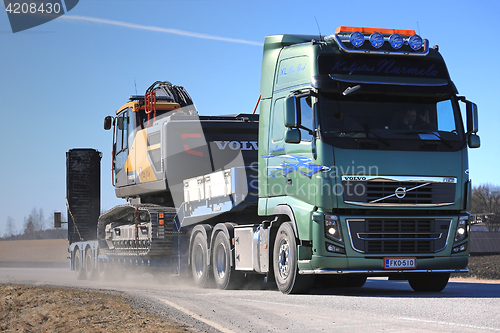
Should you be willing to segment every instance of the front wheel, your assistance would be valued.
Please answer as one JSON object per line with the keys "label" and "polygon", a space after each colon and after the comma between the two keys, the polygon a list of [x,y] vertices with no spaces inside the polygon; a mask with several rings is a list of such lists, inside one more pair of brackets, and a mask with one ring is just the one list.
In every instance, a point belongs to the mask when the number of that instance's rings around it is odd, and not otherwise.
{"label": "front wheel", "polygon": [[439,292],[443,290],[447,285],[450,275],[449,273],[426,273],[428,274],[422,273],[424,274],[416,274],[410,277],[408,281],[412,289],[417,292]]}
{"label": "front wheel", "polygon": [[218,288],[222,290],[231,289],[235,289],[240,286],[243,277],[241,272],[235,271],[234,267],[231,266],[231,251],[229,239],[224,232],[219,232],[216,236],[212,250],[213,256],[212,260],[213,266],[213,273],[215,282]]}
{"label": "front wheel", "polygon": [[282,293],[287,294],[308,293],[313,286],[314,282],[314,275],[300,275],[298,272],[298,257],[296,240],[291,222],[284,222],[278,230],[274,245],[273,258],[273,268],[277,286]]}

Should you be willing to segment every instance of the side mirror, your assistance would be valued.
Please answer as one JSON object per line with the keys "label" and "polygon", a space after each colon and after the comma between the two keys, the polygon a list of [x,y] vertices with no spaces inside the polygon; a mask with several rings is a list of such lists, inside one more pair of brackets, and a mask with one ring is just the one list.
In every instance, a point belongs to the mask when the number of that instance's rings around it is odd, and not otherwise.
{"label": "side mirror", "polygon": [[112,125],[112,120],[114,119],[110,116],[106,116],[104,119],[104,129],[106,130],[110,130]]}
{"label": "side mirror", "polygon": [[297,116],[298,108],[300,104],[297,103],[297,97],[294,95],[290,95],[292,96],[287,97],[285,103],[285,112],[284,117],[285,127],[290,128],[298,127],[297,126]]}
{"label": "side mirror", "polygon": [[285,132],[285,136],[284,141],[287,143],[300,143],[301,139],[301,134],[299,129],[297,128],[290,128]]}
{"label": "side mirror", "polygon": [[467,133],[472,133],[474,134],[478,132],[478,111],[477,106],[474,102],[466,101],[467,122]]}
{"label": "side mirror", "polygon": [[479,148],[480,146],[480,137],[477,135],[472,133],[468,135],[468,144],[469,148]]}

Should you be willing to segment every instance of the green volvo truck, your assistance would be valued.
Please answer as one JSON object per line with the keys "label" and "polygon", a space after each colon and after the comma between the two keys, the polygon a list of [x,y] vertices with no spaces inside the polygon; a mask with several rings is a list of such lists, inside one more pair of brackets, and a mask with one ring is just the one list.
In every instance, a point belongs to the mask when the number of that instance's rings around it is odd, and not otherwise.
{"label": "green volvo truck", "polygon": [[[476,105],[459,96],[437,47],[432,48],[413,31],[348,27],[339,27],[334,35],[326,37],[283,35],[267,37],[264,46],[261,88],[262,96],[259,135],[259,214],[290,220],[277,233],[291,233],[290,237],[275,243],[274,260],[276,280],[281,290],[287,292],[311,284],[312,277],[319,276],[323,283],[348,283],[362,285],[367,276],[388,276],[394,279],[407,279],[415,290],[441,291],[446,285],[451,272],[467,272],[470,216],[467,212],[471,193],[467,148],[479,148]],[[465,103],[467,128],[465,132],[458,102]]]}
{"label": "green volvo truck", "polygon": [[[113,176],[117,196],[128,200],[128,204],[116,207],[100,216],[91,237],[78,236],[70,245],[72,267],[80,279],[103,275],[113,266],[167,267],[172,274],[190,274],[198,287],[205,287],[212,278],[220,289],[235,288],[248,279],[274,281],[283,293],[305,293],[315,286],[334,287],[361,287],[369,276],[409,281],[414,291],[440,291],[446,287],[450,274],[468,271],[471,182],[469,176],[467,148],[479,148],[476,104],[459,95],[437,46],[432,47],[412,30],[377,29],[357,27],[339,27],[332,36],[278,35],[266,37],[264,45],[259,115],[198,116],[193,104],[157,87],[150,88],[145,96],[136,96],[105,121],[107,129],[114,125],[113,158]],[[465,130],[460,107],[461,103],[465,112]]]}

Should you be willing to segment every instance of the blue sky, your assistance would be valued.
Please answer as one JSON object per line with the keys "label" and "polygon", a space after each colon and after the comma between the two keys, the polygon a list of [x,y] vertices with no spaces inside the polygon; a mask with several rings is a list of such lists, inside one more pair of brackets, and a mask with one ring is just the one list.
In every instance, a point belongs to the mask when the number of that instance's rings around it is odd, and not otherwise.
{"label": "blue sky", "polygon": [[101,207],[106,210],[123,201],[115,198],[111,180],[111,133],[103,130],[103,118],[114,113],[136,89],[140,95],[156,80],[165,80],[186,87],[201,114],[208,115],[252,112],[259,96],[262,46],[265,35],[282,34],[317,34],[316,17],[323,35],[332,34],[339,25],[387,28],[413,29],[433,45],[438,44],[452,78],[460,93],[478,104],[481,148],[470,151],[470,174],[474,185],[486,183],[500,184],[500,174],[497,170],[500,160],[500,117],[496,100],[498,89],[500,43],[495,40],[500,30],[500,2],[481,0],[472,1],[452,0],[407,2],[401,1],[310,1],[143,0],[82,0],[68,14],[35,28],[12,34],[6,12],[0,13],[0,100],[2,104],[0,137],[3,144],[0,167],[2,177],[0,197],[0,235],[4,234],[7,217],[12,216],[19,230],[33,207],[43,208],[47,218],[55,211],[65,211],[65,152],[72,148],[96,148],[103,153],[102,166]]}

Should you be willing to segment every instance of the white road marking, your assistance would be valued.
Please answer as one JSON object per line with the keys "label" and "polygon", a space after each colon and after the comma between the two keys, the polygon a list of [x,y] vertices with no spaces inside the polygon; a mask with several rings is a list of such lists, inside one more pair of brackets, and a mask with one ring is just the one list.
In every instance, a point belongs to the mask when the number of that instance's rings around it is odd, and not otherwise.
{"label": "white road marking", "polygon": [[203,322],[208,325],[224,333],[235,333],[235,332],[231,330],[226,328],[219,324],[203,317],[191,311],[172,302],[162,299],[157,298],[157,299],[166,304],[192,317],[198,320]]}

